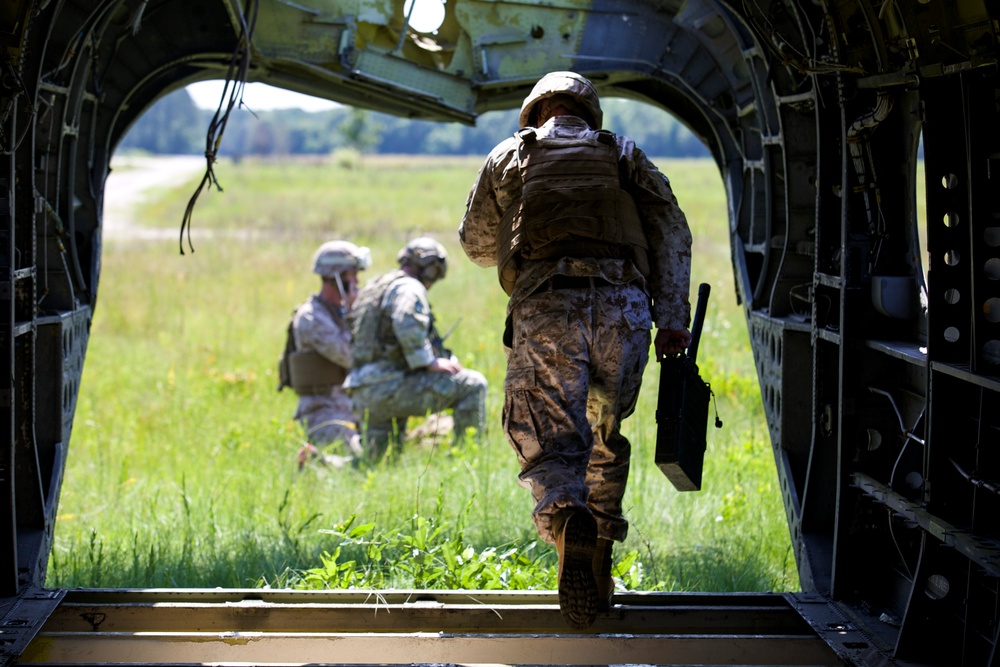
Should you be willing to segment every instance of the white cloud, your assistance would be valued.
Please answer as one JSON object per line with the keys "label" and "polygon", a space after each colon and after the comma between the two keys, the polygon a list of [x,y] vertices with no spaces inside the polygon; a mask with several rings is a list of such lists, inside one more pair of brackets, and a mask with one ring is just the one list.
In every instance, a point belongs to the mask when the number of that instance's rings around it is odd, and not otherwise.
{"label": "white cloud", "polygon": [[[252,111],[257,111],[292,108],[298,108],[308,111],[319,111],[332,109],[341,106],[336,102],[289,91],[261,83],[248,83],[243,90],[243,102]],[[196,83],[186,87],[197,107],[212,110],[217,109],[224,88],[223,81],[216,80]]]}

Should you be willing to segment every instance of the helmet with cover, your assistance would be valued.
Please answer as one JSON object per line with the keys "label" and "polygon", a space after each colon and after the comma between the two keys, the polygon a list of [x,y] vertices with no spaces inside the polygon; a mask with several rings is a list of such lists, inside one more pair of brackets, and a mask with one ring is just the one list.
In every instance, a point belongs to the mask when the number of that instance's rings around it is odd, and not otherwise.
{"label": "helmet with cover", "polygon": [[369,267],[371,262],[371,254],[369,248],[357,246],[347,241],[339,240],[325,242],[319,247],[313,257],[313,272],[325,278],[333,278],[348,270],[360,271]]}
{"label": "helmet with cover", "polygon": [[447,253],[443,245],[430,237],[420,237],[410,241],[398,252],[397,259],[401,267],[410,266],[415,268],[419,278],[430,283],[443,279],[447,271]]}
{"label": "helmet with cover", "polygon": [[583,118],[593,130],[601,129],[603,122],[603,113],[601,109],[599,96],[593,84],[586,78],[574,72],[566,71],[556,71],[544,75],[535,85],[522,104],[519,121],[521,127],[538,127],[537,106],[541,100],[558,95],[566,95],[573,98],[579,106]]}

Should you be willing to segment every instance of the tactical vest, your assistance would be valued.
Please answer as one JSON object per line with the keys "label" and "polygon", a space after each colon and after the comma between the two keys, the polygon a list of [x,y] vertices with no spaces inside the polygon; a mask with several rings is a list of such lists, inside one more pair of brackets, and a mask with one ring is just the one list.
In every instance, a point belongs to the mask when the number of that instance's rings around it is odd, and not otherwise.
{"label": "tactical vest", "polygon": [[391,342],[387,337],[391,335],[391,327],[390,316],[382,306],[386,294],[393,283],[408,275],[400,269],[382,275],[367,283],[358,296],[348,317],[353,335],[352,366],[356,368],[381,358],[386,347]]}
{"label": "tactical vest", "polygon": [[597,258],[609,257],[631,259],[643,276],[649,276],[648,245],[633,198],[621,185],[617,145],[614,134],[602,130],[588,137],[566,139],[550,137],[538,138],[534,129],[528,128],[516,133],[518,166],[523,185],[521,201],[505,211],[498,232],[497,264],[500,282],[507,294],[511,295],[522,261],[560,257]]}
{"label": "tactical vest", "polygon": [[294,313],[287,329],[286,347],[278,365],[279,377],[278,392],[289,386],[300,396],[309,395],[328,395],[334,387],[342,385],[346,377],[347,370],[314,350],[302,351],[296,349],[294,334]]}

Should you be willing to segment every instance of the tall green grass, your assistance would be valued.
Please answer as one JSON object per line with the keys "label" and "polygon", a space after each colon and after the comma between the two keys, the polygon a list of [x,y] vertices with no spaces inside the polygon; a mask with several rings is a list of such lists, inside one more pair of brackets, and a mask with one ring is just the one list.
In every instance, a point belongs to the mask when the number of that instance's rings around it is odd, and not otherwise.
{"label": "tall green grass", "polygon": [[[516,482],[517,462],[499,427],[505,361],[500,340],[506,300],[494,273],[467,262],[457,240],[457,229],[480,159],[367,158],[351,167],[335,161],[221,163],[216,169],[225,191],[204,193],[194,212],[194,254],[179,255],[176,235],[153,241],[106,238],[99,297],[71,441],[47,583],[59,587],[158,587],[327,586],[552,588],[555,552],[536,538],[530,518],[531,498]],[[295,395],[276,391],[275,368],[291,310],[319,287],[309,263],[318,243],[335,237],[372,247],[374,263],[363,279],[394,268],[397,249],[418,233],[434,235],[450,251],[449,276],[429,293],[442,330],[461,320],[448,342],[463,363],[484,373],[490,382],[486,439],[480,447],[408,446],[399,460],[369,469],[309,467],[299,474],[294,458],[304,436],[293,419]],[[661,161],[695,236],[693,292],[701,281],[714,286],[698,363],[713,388],[724,429],[710,429],[702,492],[677,493],[653,463],[657,364],[650,364],[638,408],[622,429],[633,443],[633,464],[625,504],[631,527],[627,541],[615,549],[623,586],[644,590],[737,591],[796,590],[798,584],[747,333],[732,283],[724,189],[711,161]],[[141,211],[145,225],[177,229],[193,183],[157,194]]]}

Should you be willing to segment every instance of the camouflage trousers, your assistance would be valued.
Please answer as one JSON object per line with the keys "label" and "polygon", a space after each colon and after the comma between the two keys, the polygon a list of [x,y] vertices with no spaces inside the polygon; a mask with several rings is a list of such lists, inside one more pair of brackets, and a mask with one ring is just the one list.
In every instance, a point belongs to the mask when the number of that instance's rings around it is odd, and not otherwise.
{"label": "camouflage trousers", "polygon": [[516,304],[511,312],[513,332],[505,383],[504,430],[521,464],[520,484],[530,490],[535,501],[533,517],[539,536],[552,543],[551,519],[563,507],[587,507],[597,519],[599,537],[621,541],[626,537],[628,525],[622,514],[622,500],[626,486],[630,460],[630,443],[620,432],[620,422],[634,411],[649,352],[651,319],[647,295],[635,284],[540,291]]}
{"label": "camouflage trousers", "polygon": [[331,396],[305,395],[300,397],[295,417],[304,427],[308,441],[319,448],[339,442],[346,445],[348,454],[356,456],[361,454],[361,441],[357,426],[357,420],[352,411],[351,399],[339,389]]}
{"label": "camouflage trousers", "polygon": [[487,380],[480,372],[464,369],[453,375],[421,371],[407,373],[397,380],[391,380],[354,388],[351,394],[354,408],[361,417],[366,429],[366,441],[370,457],[376,459],[384,453],[394,432],[401,441],[404,434],[406,418],[453,409],[455,441],[463,438],[468,428],[476,428],[476,438],[481,437],[484,427]]}

